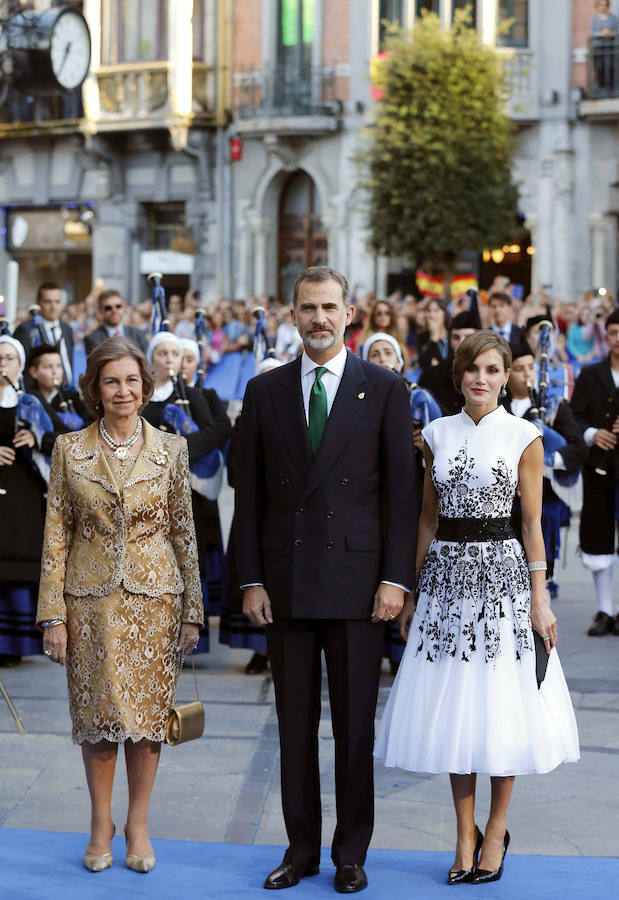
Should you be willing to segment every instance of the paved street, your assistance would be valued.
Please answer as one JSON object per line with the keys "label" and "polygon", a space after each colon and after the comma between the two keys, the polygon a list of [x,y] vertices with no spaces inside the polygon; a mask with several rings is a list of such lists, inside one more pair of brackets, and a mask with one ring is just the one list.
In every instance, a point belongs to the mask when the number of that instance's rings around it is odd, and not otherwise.
{"label": "paved street", "polygon": [[[151,830],[153,837],[236,843],[284,844],[286,840],[280,810],[277,727],[271,678],[244,676],[243,669],[250,653],[228,650],[217,643],[217,625],[211,627],[211,654],[196,657],[201,698],[206,702],[207,722],[204,738],[175,749],[164,747],[152,805]],[[580,730],[582,758],[579,764],[563,766],[550,775],[517,778],[510,814],[513,853],[619,856],[619,638],[592,639],[584,635],[593,613],[591,577],[574,557],[578,528],[573,524],[568,539],[569,564],[558,572],[562,592],[554,607],[559,618],[561,658],[572,693]],[[28,658],[18,668],[0,670],[0,675],[18,710],[27,733],[20,736],[4,701],[0,697],[0,823],[1,827],[86,832],[89,824],[89,803],[79,748],[71,743],[65,672],[42,657]],[[455,836],[448,777],[415,775],[376,765],[376,822],[374,848],[445,850],[453,849]],[[324,843],[328,844],[334,825],[333,746],[325,681],[320,739],[321,764],[323,775]],[[119,770],[113,805],[114,822],[123,825],[126,806],[125,778]],[[190,670],[183,673],[178,699],[192,700],[193,682]],[[479,779],[480,825],[488,803],[488,779]],[[392,680],[385,669],[380,692],[379,717]],[[226,522],[230,512],[230,495],[226,492],[222,506]]]}

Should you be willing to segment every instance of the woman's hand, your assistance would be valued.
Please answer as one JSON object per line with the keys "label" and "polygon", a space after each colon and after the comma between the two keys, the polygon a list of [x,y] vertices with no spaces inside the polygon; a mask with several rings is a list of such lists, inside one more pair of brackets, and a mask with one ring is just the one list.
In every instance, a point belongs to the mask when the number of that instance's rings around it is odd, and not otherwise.
{"label": "woman's hand", "polygon": [[531,607],[531,623],[533,628],[544,640],[547,653],[557,644],[557,621],[548,603],[545,591],[544,595],[537,597],[533,596]]}
{"label": "woman's hand", "polygon": [[18,447],[26,446],[31,448],[35,446],[35,438],[32,432],[27,429],[21,429],[14,434],[13,442],[13,446],[17,448]]}
{"label": "woman's hand", "polygon": [[196,648],[199,638],[199,627],[194,624],[184,623],[182,625],[177,650],[183,653],[190,653]]}
{"label": "woman's hand", "polygon": [[65,623],[60,624],[44,628],[43,639],[43,646],[45,655],[52,661],[58,663],[63,666],[66,664],[67,636],[67,631]]}
{"label": "woman's hand", "polygon": [[411,593],[406,593],[405,600],[402,609],[397,618],[398,628],[401,636],[405,642],[408,640],[410,625],[412,621],[416,606],[416,602],[415,595]]}
{"label": "woman's hand", "polygon": [[7,446],[0,446],[0,465],[10,466],[14,463],[16,454],[14,448]]}

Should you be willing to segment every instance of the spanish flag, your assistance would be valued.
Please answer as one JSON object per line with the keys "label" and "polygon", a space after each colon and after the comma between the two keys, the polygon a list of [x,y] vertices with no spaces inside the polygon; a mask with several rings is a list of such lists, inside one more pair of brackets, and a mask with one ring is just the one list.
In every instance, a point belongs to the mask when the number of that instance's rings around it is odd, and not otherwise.
{"label": "spanish flag", "polygon": [[385,95],[385,91],[377,86],[376,81],[378,77],[381,62],[388,55],[383,51],[370,60],[371,97],[373,100],[378,101],[384,99]]}
{"label": "spanish flag", "polygon": [[459,274],[451,278],[451,296],[454,297],[459,296],[470,289],[478,289],[478,282],[476,276],[473,274]]}
{"label": "spanish flag", "polygon": [[419,291],[425,295],[433,297],[441,297],[443,293],[445,283],[443,279],[437,276],[433,276],[419,270],[416,273],[416,281]]}

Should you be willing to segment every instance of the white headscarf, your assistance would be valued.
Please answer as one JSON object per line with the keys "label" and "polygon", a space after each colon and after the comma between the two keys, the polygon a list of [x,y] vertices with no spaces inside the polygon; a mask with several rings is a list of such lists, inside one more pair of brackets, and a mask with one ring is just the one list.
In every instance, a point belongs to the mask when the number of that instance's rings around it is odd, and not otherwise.
{"label": "white headscarf", "polygon": [[161,331],[152,337],[148,346],[146,355],[148,362],[152,365],[153,352],[158,345],[165,342],[169,342],[175,344],[178,348],[181,354],[183,349],[180,339],[171,332]]}
{"label": "white headscarf", "polygon": [[390,334],[382,332],[378,332],[371,335],[364,343],[362,349],[362,357],[366,362],[368,359],[369,351],[372,345],[378,341],[387,341],[393,348],[398,360],[399,366],[399,371],[401,372],[404,366],[404,362],[400,345],[396,339]]}
{"label": "white headscarf", "polygon": [[278,359],[274,357],[267,357],[261,361],[256,368],[256,374],[258,375],[270,370],[284,365],[284,363]]}
{"label": "white headscarf", "polygon": [[19,340],[7,335],[0,335],[0,343],[7,343],[14,347],[17,352],[21,366],[21,371],[23,371],[26,361],[25,349]]}
{"label": "white headscarf", "polygon": [[197,362],[199,363],[201,359],[200,349],[198,344],[195,340],[187,338],[179,338],[180,343],[183,350],[187,350],[193,354]]}

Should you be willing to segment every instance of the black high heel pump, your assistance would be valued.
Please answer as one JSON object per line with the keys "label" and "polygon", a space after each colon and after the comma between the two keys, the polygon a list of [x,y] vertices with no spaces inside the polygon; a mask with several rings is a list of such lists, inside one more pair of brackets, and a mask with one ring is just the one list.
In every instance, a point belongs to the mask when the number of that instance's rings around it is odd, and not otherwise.
{"label": "black high heel pump", "polygon": [[499,880],[502,876],[504,864],[504,860],[510,840],[510,836],[508,831],[506,831],[503,844],[503,855],[500,867],[492,871],[480,869],[476,869],[472,879],[472,884],[483,884]]}
{"label": "black high heel pump", "polygon": [[477,826],[475,826],[476,838],[476,842],[473,861],[473,865],[470,869],[450,871],[448,875],[447,883],[451,885],[463,883],[470,881],[473,877],[483,842],[483,835]]}

